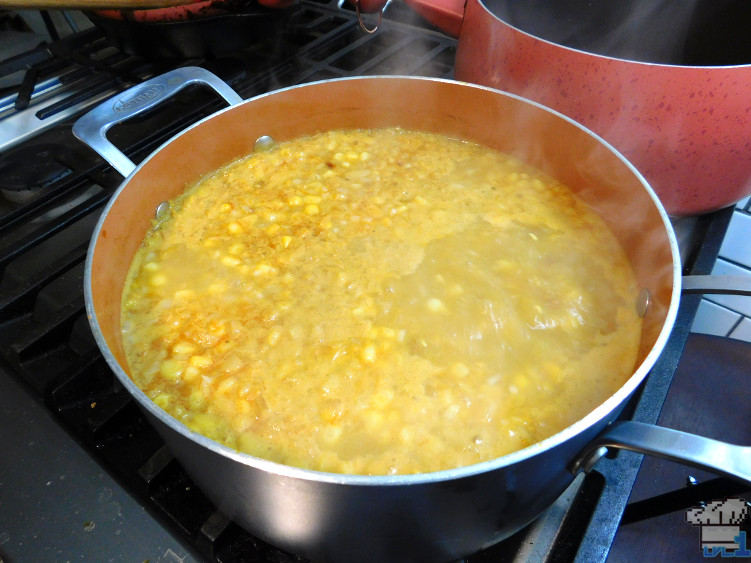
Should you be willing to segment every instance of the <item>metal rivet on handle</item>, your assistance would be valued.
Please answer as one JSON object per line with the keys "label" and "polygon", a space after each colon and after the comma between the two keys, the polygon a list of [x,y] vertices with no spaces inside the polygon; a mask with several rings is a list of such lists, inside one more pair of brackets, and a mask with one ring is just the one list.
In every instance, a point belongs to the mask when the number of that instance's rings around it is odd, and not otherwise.
{"label": "metal rivet on handle", "polygon": [[585,459],[581,460],[581,461],[577,469],[579,469],[585,473],[589,473],[597,462],[608,453],[608,448],[603,446],[597,449],[593,452]]}
{"label": "metal rivet on handle", "polygon": [[272,148],[277,144],[272,137],[265,135],[258,138],[255,142],[253,149],[254,152],[258,152],[270,150]]}
{"label": "metal rivet on handle", "polygon": [[651,295],[648,289],[643,288],[639,293],[637,297],[636,304],[636,309],[637,313],[640,317],[644,317],[648,310],[650,303]]}
{"label": "metal rivet on handle", "polygon": [[168,200],[160,203],[157,207],[155,212],[156,226],[158,226],[170,216],[171,212],[171,206]]}

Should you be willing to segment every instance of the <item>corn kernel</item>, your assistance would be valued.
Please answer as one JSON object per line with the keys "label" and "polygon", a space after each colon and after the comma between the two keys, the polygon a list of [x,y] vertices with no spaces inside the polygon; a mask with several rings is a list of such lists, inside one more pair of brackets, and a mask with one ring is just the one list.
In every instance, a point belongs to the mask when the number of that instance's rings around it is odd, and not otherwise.
{"label": "corn kernel", "polygon": [[143,266],[143,270],[151,272],[155,271],[159,269],[159,265],[157,263],[153,262],[148,262]]}
{"label": "corn kernel", "polygon": [[458,414],[460,410],[460,406],[456,404],[453,404],[448,407],[444,413],[445,418],[451,420],[455,419]]}
{"label": "corn kernel", "polygon": [[220,293],[224,293],[227,289],[227,285],[223,282],[214,282],[209,285],[206,289],[208,289],[209,293],[216,295]]}
{"label": "corn kernel", "polygon": [[170,404],[171,400],[171,396],[165,393],[161,393],[155,397],[153,401],[159,408],[165,409]]}
{"label": "corn kernel", "polygon": [[458,284],[454,284],[449,288],[448,293],[449,295],[455,297],[463,294],[464,290],[462,286]]}
{"label": "corn kernel", "polygon": [[430,298],[426,303],[428,310],[434,313],[445,312],[448,310],[444,303],[438,298]]}
{"label": "corn kernel", "polygon": [[180,341],[172,347],[172,352],[177,355],[185,356],[189,356],[195,351],[196,347],[194,344],[184,341]]}
{"label": "corn kernel", "polygon": [[242,254],[245,248],[243,244],[241,243],[233,243],[228,249],[229,254],[236,256]]}
{"label": "corn kernel", "polygon": [[236,401],[236,408],[237,412],[243,414],[247,414],[251,411],[251,406],[248,400],[241,398]]}
{"label": "corn kernel", "polygon": [[457,377],[461,377],[462,378],[467,376],[470,372],[469,367],[459,361],[451,366],[450,370],[451,374]]}
{"label": "corn kernel", "polygon": [[211,321],[208,326],[208,331],[213,335],[217,336],[221,336],[225,334],[227,329],[223,321]]}
{"label": "corn kernel", "polygon": [[228,212],[232,210],[233,208],[232,204],[228,202],[225,202],[220,206],[220,210],[224,212]]}
{"label": "corn kernel", "polygon": [[375,363],[377,354],[375,344],[367,344],[362,350],[360,356],[362,360],[371,363]]}
{"label": "corn kernel", "polygon": [[288,248],[292,240],[292,237],[288,235],[281,236],[281,240],[283,248]]}
{"label": "corn kernel", "polygon": [[250,214],[244,216],[239,219],[242,227],[247,228],[252,227],[258,220],[258,215],[254,214]]}
{"label": "corn kernel", "polygon": [[246,414],[234,417],[232,424],[234,430],[239,433],[243,432],[249,428],[252,423],[253,419],[252,417]]}
{"label": "corn kernel", "polygon": [[254,276],[267,275],[276,272],[276,268],[267,264],[263,263],[259,263],[254,267],[253,272]]}
{"label": "corn kernel", "polygon": [[513,378],[512,384],[521,389],[526,388],[530,383],[529,377],[525,375],[520,374]]}
{"label": "corn kernel", "polygon": [[295,195],[288,198],[288,203],[290,206],[297,207],[302,205],[303,204],[303,200],[299,195]]}
{"label": "corn kernel", "polygon": [[230,233],[234,234],[238,234],[242,232],[244,230],[241,224],[237,222],[232,222],[227,225],[227,229]]}
{"label": "corn kernel", "polygon": [[500,259],[495,262],[494,266],[494,270],[501,272],[513,272],[516,268],[516,264],[508,260]]}
{"label": "corn kernel", "polygon": [[369,409],[364,414],[364,420],[366,427],[372,430],[376,430],[381,428],[383,424],[384,417],[381,413],[375,410]]}
{"label": "corn kernel", "polygon": [[320,211],[318,205],[314,204],[309,204],[305,206],[304,210],[305,214],[310,215],[314,215],[319,213]]}
{"label": "corn kernel", "polygon": [[191,429],[209,436],[216,431],[217,422],[214,416],[207,413],[198,413],[193,416],[190,425]]}
{"label": "corn kernel", "polygon": [[487,379],[486,382],[487,385],[494,386],[498,384],[501,380],[502,379],[501,375],[498,374],[494,374]]}
{"label": "corn kernel", "polygon": [[323,443],[328,446],[332,446],[338,442],[343,434],[343,427],[331,424],[326,424],[322,429],[319,434]]}
{"label": "corn kernel", "polygon": [[202,355],[195,355],[190,357],[189,362],[193,367],[200,368],[205,368],[209,367],[213,363],[211,357]]}
{"label": "corn kernel", "polygon": [[175,292],[173,297],[177,301],[183,301],[192,299],[195,295],[195,291],[188,289],[183,289]]}
{"label": "corn kernel", "polygon": [[236,382],[235,377],[227,377],[217,386],[216,390],[217,394],[224,394],[231,390],[235,386]]}
{"label": "corn kernel", "polygon": [[153,275],[150,279],[150,284],[155,287],[159,287],[165,285],[168,279],[166,275],[162,273]]}
{"label": "corn kernel", "polygon": [[278,327],[273,327],[269,332],[267,339],[268,344],[272,346],[276,344],[279,340],[281,336],[281,331]]}
{"label": "corn kernel", "polygon": [[382,409],[386,407],[394,398],[394,394],[393,390],[387,388],[378,391],[373,395],[371,399],[371,403],[377,408]]}
{"label": "corn kernel", "polygon": [[174,359],[168,359],[163,361],[159,370],[161,376],[170,381],[175,381],[179,380],[183,373],[184,369],[184,364]]}
{"label": "corn kernel", "polygon": [[199,374],[200,376],[200,371],[194,366],[188,365],[185,370],[183,376],[186,381],[192,381],[196,379]]}
{"label": "corn kernel", "polygon": [[545,362],[544,367],[549,376],[556,382],[560,383],[563,379],[563,370],[559,365],[552,362]]}
{"label": "corn kernel", "polygon": [[382,327],[381,330],[381,334],[385,337],[390,339],[394,339],[396,336],[396,331],[393,329],[389,327]]}
{"label": "corn kernel", "polygon": [[414,431],[408,427],[404,427],[400,430],[399,435],[400,439],[403,443],[408,444],[412,442],[414,438]]}
{"label": "corn kernel", "polygon": [[226,266],[230,267],[234,267],[239,265],[241,264],[241,260],[233,256],[227,255],[226,255],[221,258],[221,263]]}
{"label": "corn kernel", "polygon": [[202,410],[206,406],[207,400],[205,394],[197,390],[192,392],[189,398],[189,404],[191,408],[198,410]]}
{"label": "corn kernel", "polygon": [[273,235],[277,233],[281,228],[279,224],[275,223],[266,228],[266,233],[269,235]]}
{"label": "corn kernel", "polygon": [[315,204],[320,203],[322,199],[320,196],[310,195],[306,195],[303,199],[304,203],[309,204]]}

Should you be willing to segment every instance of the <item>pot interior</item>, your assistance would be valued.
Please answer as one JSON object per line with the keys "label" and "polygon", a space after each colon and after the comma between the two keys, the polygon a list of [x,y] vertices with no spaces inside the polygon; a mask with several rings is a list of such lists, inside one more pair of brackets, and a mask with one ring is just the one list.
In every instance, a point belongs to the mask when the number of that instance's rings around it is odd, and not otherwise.
{"label": "pot interior", "polygon": [[373,128],[391,126],[435,132],[474,141],[520,158],[569,186],[605,219],[626,250],[640,285],[652,295],[644,322],[639,363],[653,350],[666,324],[674,295],[676,249],[665,213],[634,169],[600,140],[572,122],[525,100],[495,91],[460,83],[426,79],[379,77],[320,82],[268,94],[227,109],[182,132],[147,159],[121,186],[96,233],[90,258],[91,302],[102,338],[122,370],[128,373],[120,337],[120,298],[129,265],[153,219],[158,204],[177,195],[202,177],[251,152],[255,139],[266,134],[280,141],[325,130],[341,128]]}
{"label": "pot interior", "polygon": [[751,63],[751,39],[746,29],[751,13],[751,4],[743,0],[689,0],[678,2],[656,2],[648,0],[632,0],[613,2],[606,0],[568,0],[564,2],[550,2],[543,0],[520,2],[505,0],[482,0],[488,10],[502,20],[525,32],[558,44],[589,52],[628,60],[675,65],[738,65]]}

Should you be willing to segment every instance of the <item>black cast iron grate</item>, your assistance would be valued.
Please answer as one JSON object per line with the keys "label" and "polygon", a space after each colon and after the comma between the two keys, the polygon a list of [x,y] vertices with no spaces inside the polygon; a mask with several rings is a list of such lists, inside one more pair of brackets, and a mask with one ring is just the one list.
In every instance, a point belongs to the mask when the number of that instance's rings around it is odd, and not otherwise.
{"label": "black cast iron grate", "polygon": [[[34,138],[0,154],[0,190],[4,171],[33,164],[40,148],[60,147],[60,153],[45,152],[43,158],[57,163],[26,202],[11,201],[0,192],[0,357],[7,368],[35,391],[71,432],[137,497],[208,559],[221,562],[252,561],[284,562],[301,560],[252,537],[219,512],[187,476],[106,365],[93,340],[86,317],[82,292],[84,259],[94,222],[122,178],[71,136],[74,115],[42,129]],[[363,35],[352,12],[339,8],[335,1],[304,2],[282,31],[286,40],[258,46],[223,58],[179,63],[202,65],[223,77],[245,98],[281,87],[322,79],[365,74],[399,74],[452,78],[455,42],[417,21],[397,6],[376,35]],[[467,563],[504,560],[589,561],[605,559],[640,465],[639,456],[621,454],[603,461],[574,488],[562,514],[548,514],[509,540],[466,559]],[[39,119],[47,119],[81,100],[82,92],[120,90],[178,64],[161,60],[147,60],[117,52],[97,29],[33,50],[25,60],[17,59],[0,63],[0,73],[28,69],[19,89],[17,105],[37,111]],[[191,89],[135,122],[114,128],[109,137],[136,163],[184,127],[222,107],[222,103],[199,89]],[[655,422],[698,305],[698,298],[688,297],[682,303],[675,332],[631,412],[640,421]],[[699,219],[686,270],[690,273],[708,273],[714,263],[731,214],[727,210]],[[64,98],[51,107],[35,106],[32,82],[62,71]]]}

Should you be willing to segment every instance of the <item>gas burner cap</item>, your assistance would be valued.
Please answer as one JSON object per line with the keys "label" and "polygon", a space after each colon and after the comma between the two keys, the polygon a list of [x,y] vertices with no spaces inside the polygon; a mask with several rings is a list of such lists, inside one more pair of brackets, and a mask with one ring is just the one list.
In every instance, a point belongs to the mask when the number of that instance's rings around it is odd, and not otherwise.
{"label": "gas burner cap", "polygon": [[8,200],[15,203],[26,203],[44,192],[47,187],[56,181],[71,173],[71,169],[65,163],[70,161],[70,150],[61,145],[47,143],[20,147],[7,152],[0,156],[0,192]]}

